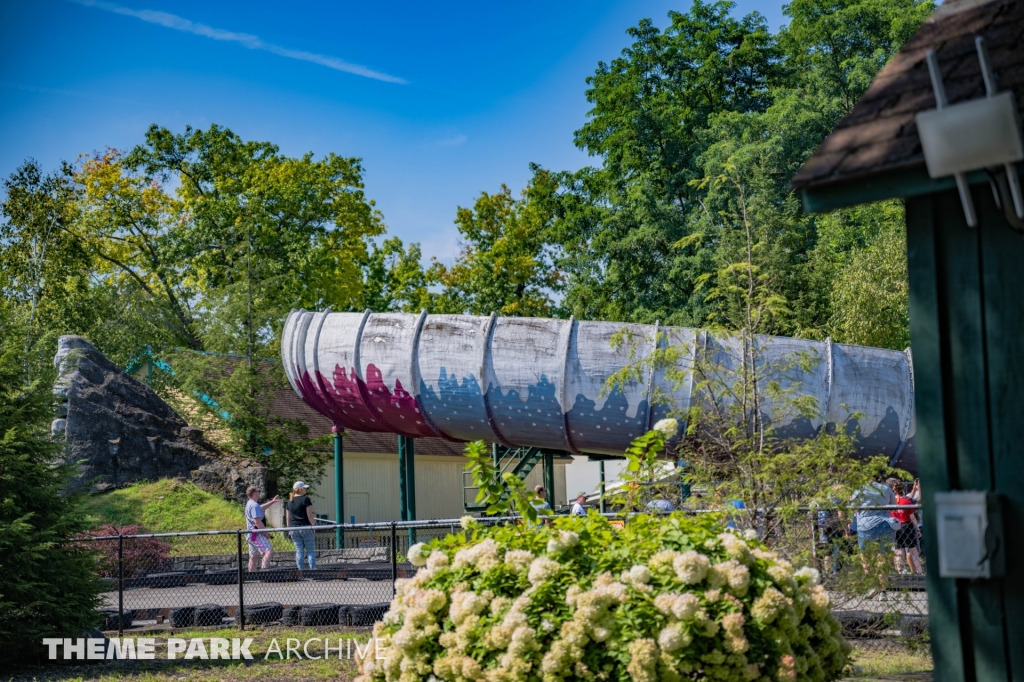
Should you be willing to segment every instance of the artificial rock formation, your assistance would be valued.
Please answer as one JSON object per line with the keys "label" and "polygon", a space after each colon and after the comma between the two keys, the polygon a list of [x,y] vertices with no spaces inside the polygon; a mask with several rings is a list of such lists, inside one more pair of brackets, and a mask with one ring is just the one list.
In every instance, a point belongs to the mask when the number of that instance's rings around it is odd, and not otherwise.
{"label": "artificial rock formation", "polygon": [[52,426],[53,437],[67,441],[67,459],[78,462],[79,468],[74,487],[100,491],[144,480],[153,481],[164,478],[192,479],[198,487],[226,498],[244,501],[246,488],[252,484],[266,491],[266,467],[256,462],[226,455],[204,439],[202,430],[193,428],[150,388],[113,364],[82,336],[62,336],[59,341],[55,362],[59,375],[54,390],[62,399],[58,415]]}

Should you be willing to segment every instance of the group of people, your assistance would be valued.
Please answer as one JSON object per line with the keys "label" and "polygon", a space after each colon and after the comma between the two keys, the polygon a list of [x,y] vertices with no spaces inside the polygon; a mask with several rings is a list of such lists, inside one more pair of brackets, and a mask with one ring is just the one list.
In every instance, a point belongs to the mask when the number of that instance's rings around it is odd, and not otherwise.
{"label": "group of people", "polygon": [[[312,508],[312,503],[307,494],[309,487],[304,481],[298,481],[294,484],[285,509],[285,526],[294,529],[288,532],[296,551],[296,565],[301,575],[307,563],[309,570],[314,569],[316,564],[314,527],[316,523]],[[278,495],[264,503],[259,503],[260,489],[251,485],[246,492],[248,499],[245,508],[245,515],[247,526],[247,541],[249,552],[248,571],[255,571],[260,558],[262,558],[261,569],[269,569],[273,550],[268,534],[255,532],[266,527],[266,510],[280,501]]]}
{"label": "group of people", "polygon": [[866,553],[870,547],[876,547],[883,552],[893,551],[893,564],[898,573],[924,574],[921,558],[922,525],[919,511],[911,509],[884,509],[883,507],[917,506],[921,498],[920,480],[915,480],[909,491],[906,483],[894,477],[885,479],[869,483],[854,494],[852,501],[859,509],[854,513],[852,523],[846,524],[840,512],[819,512],[818,519],[821,543],[831,547],[829,560],[833,571],[838,570],[839,559],[845,539],[855,535],[861,554]]}

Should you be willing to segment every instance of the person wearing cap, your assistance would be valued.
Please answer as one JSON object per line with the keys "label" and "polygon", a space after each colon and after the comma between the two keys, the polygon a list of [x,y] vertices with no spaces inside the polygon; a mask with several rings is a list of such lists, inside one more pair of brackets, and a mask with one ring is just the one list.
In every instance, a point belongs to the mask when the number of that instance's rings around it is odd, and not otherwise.
{"label": "person wearing cap", "polygon": [[533,507],[538,510],[553,510],[547,499],[547,492],[543,485],[538,485],[534,488],[537,498],[533,503]]}
{"label": "person wearing cap", "polygon": [[308,485],[300,480],[294,484],[286,510],[286,526],[297,529],[289,532],[296,549],[296,564],[299,571],[304,570],[305,560],[308,556],[308,569],[315,569],[315,536],[314,531],[315,521],[312,509],[312,504],[307,495]]}
{"label": "person wearing cap", "polygon": [[587,513],[586,508],[587,493],[583,492],[579,492],[574,503],[571,508],[570,515],[573,516],[586,516]]}
{"label": "person wearing cap", "polygon": [[249,486],[246,491],[247,501],[244,512],[248,529],[247,540],[249,551],[249,559],[248,570],[251,572],[256,570],[258,557],[262,556],[262,569],[268,569],[273,552],[267,534],[251,532],[255,530],[266,528],[265,517],[265,509],[278,502],[278,496],[262,504],[258,502],[260,490],[254,486]]}

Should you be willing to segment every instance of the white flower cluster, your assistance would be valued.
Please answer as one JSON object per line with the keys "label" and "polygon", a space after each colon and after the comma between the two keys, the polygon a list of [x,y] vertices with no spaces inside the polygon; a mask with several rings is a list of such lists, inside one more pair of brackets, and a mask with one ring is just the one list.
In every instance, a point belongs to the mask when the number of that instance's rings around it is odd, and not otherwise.
{"label": "white flower cluster", "polygon": [[547,543],[547,553],[553,555],[563,552],[575,546],[579,543],[579,535],[573,532],[563,530],[556,533]]}
{"label": "white flower cluster", "polygon": [[847,658],[837,621],[829,615],[829,597],[814,569],[797,569],[746,535],[726,532],[710,536],[698,520],[697,550],[664,549],[648,555],[634,548],[645,545],[648,536],[637,535],[631,543],[622,531],[591,533],[583,537],[611,537],[612,548],[596,542],[586,547],[572,524],[607,524],[602,518],[558,522],[563,527],[485,532],[455,550],[426,549],[422,544],[410,548],[409,557],[420,568],[413,578],[398,581],[390,611],[374,628],[375,640],[361,664],[360,682],[561,682],[578,679],[588,682],[625,677],[643,682],[677,682],[696,678],[729,682],[794,682],[799,679],[825,682],[839,677]]}
{"label": "white flower cluster", "polygon": [[425,566],[427,559],[427,555],[424,551],[425,547],[425,543],[416,543],[409,548],[408,557],[410,562],[415,566]]}
{"label": "white flower cluster", "polygon": [[614,619],[610,609],[629,599],[626,584],[615,581],[610,573],[603,573],[596,578],[592,589],[584,590],[575,585],[571,586],[566,593],[566,603],[574,609],[572,618],[562,624],[559,634],[551,643],[541,662],[541,671],[544,682],[556,682],[577,673],[586,646],[592,641],[600,643],[609,639],[614,629]]}
{"label": "white flower cluster", "polygon": [[456,552],[452,566],[456,569],[471,567],[482,572],[494,567],[501,563],[498,553],[498,547],[493,539],[488,538],[479,543],[462,549]]}
{"label": "white flower cluster", "polygon": [[677,435],[679,428],[679,422],[673,418],[664,418],[655,423],[653,427],[653,430],[660,432],[665,439],[670,439]]}
{"label": "white flower cluster", "polygon": [[517,572],[523,572],[528,570],[536,557],[533,553],[527,550],[510,550],[506,552],[504,560],[506,564],[510,566]]}
{"label": "white flower cluster", "polygon": [[536,586],[549,580],[560,573],[562,568],[561,564],[553,560],[546,557],[537,557],[530,563],[528,574],[528,579],[531,585]]}
{"label": "white flower cluster", "polygon": [[651,570],[646,565],[638,564],[633,566],[627,571],[623,571],[620,576],[620,582],[631,585],[642,591],[647,591],[646,587],[653,577]]}
{"label": "white flower cluster", "polygon": [[718,538],[727,554],[741,563],[748,565],[752,563],[754,558],[747,543],[742,539],[733,533],[727,532],[719,535]]}
{"label": "white flower cluster", "polygon": [[704,580],[711,567],[711,562],[708,557],[696,551],[692,550],[682,553],[668,550],[654,554],[649,561],[651,568],[656,568],[671,566],[680,581],[687,585],[697,584]]}

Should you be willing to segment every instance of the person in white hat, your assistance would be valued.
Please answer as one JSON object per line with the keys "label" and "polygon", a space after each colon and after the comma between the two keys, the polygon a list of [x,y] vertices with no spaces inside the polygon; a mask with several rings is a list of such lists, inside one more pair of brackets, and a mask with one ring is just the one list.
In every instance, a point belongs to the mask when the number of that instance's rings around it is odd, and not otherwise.
{"label": "person in white hat", "polygon": [[571,508],[570,515],[575,516],[586,516],[587,513],[586,508],[587,494],[584,492],[579,492],[574,503]]}
{"label": "person in white hat", "polygon": [[308,558],[308,569],[315,569],[315,520],[312,508],[312,503],[306,494],[309,487],[306,483],[300,480],[294,484],[286,509],[286,525],[290,528],[297,528],[289,532],[296,549],[296,564],[299,571],[304,570],[305,559]]}

